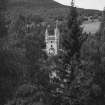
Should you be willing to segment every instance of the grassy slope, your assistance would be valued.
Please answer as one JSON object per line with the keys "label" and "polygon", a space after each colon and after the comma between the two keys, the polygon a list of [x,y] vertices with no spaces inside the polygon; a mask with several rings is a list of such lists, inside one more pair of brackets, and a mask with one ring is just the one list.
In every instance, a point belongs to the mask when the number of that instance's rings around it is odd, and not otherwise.
{"label": "grassy slope", "polygon": [[13,9],[14,6],[15,8],[18,7],[24,7],[30,9],[37,9],[41,7],[42,8],[47,8],[45,9],[52,8],[57,8],[62,7],[64,6],[52,0],[10,0],[10,5]]}
{"label": "grassy slope", "polygon": [[56,17],[60,15],[61,16],[65,16],[67,13],[67,7],[62,5],[58,3],[53,1],[54,0],[9,0],[11,1],[9,5],[10,14],[11,12],[13,16],[14,15],[21,13],[23,14],[27,14],[26,15],[31,13],[36,15],[40,15],[47,20],[50,19],[54,19],[52,18]]}
{"label": "grassy slope", "polygon": [[[31,13],[31,14],[40,15],[47,20],[47,21],[52,19],[52,21],[55,17],[60,16],[66,17],[68,13],[68,11],[69,11],[67,6],[62,5],[52,0],[10,0],[10,3],[9,8],[10,12],[13,16],[17,16],[17,14],[22,13],[22,14],[26,14],[27,15]],[[83,30],[86,30],[88,32],[92,31],[93,34],[98,28],[99,26],[99,24],[97,23],[92,24],[94,23],[90,24],[87,24],[89,25],[84,24],[85,29]],[[83,15],[88,13],[88,14],[92,15],[96,13],[102,14],[100,13],[102,12],[95,10],[90,10],[82,9],[78,9],[79,12]],[[94,25],[98,24],[97,27]],[[92,27],[91,29],[88,27]]]}
{"label": "grassy slope", "polygon": [[[24,11],[27,10],[35,14],[39,14],[43,16],[46,15],[47,18],[50,14],[50,16],[57,15],[65,16],[66,15],[68,11],[68,7],[60,4],[52,0],[10,0],[10,8],[13,10],[11,11],[19,9],[18,10],[21,8],[24,8]],[[81,14],[85,14],[87,13],[93,15],[95,13],[99,13],[99,11],[95,10],[90,10],[78,9]]]}
{"label": "grassy slope", "polygon": [[100,27],[101,22],[97,22],[99,21],[95,22],[89,23],[84,23],[83,22],[82,27],[84,27],[83,33],[84,32],[90,33],[89,32],[93,34],[97,32],[98,32],[98,31]]}

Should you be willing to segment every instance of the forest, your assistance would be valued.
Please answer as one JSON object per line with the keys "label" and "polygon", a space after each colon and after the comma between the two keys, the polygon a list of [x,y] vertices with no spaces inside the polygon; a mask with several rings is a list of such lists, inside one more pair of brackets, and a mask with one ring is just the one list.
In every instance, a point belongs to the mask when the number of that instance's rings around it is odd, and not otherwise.
{"label": "forest", "polygon": [[103,10],[102,15],[101,23],[99,31],[93,35],[90,33],[83,33],[83,28],[80,27],[81,23],[78,18],[79,14],[78,9],[72,5],[67,15],[66,21],[62,22],[59,26],[60,32],[60,44],[64,52],[59,52],[58,55],[49,58],[43,50],[45,47],[45,30],[47,24],[44,19],[43,16],[34,14],[28,14],[28,15],[20,13],[20,14],[13,16],[9,13],[7,8],[8,4],[7,0],[0,0],[0,104],[3,105],[105,105],[105,10]]}

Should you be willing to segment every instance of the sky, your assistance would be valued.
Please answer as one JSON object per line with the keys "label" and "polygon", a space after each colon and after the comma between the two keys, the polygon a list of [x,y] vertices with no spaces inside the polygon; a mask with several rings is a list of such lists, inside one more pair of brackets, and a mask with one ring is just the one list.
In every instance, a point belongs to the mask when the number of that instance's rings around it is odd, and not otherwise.
{"label": "sky", "polygon": [[[76,7],[88,9],[94,9],[103,10],[105,6],[105,0],[75,0],[75,3]],[[62,4],[66,5],[70,5],[71,0],[54,0]]]}

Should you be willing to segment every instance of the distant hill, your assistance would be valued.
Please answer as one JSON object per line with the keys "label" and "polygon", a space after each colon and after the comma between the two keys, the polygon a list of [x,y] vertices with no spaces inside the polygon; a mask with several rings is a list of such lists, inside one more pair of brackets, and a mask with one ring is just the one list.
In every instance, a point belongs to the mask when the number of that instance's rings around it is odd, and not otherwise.
{"label": "distant hill", "polygon": [[28,6],[35,8],[43,7],[48,8],[56,7],[60,7],[64,6],[52,0],[10,0],[10,2],[13,7],[19,6],[30,7]]}
{"label": "distant hill", "polygon": [[[65,6],[56,2],[52,0],[10,0],[9,5],[9,9],[12,13],[16,14],[22,12],[26,14],[32,13],[33,14],[41,15],[43,17],[48,20],[49,19],[53,19],[57,17],[61,17],[65,18],[67,15],[69,11],[68,6]],[[101,11],[95,10],[83,9],[79,8],[78,11],[81,15],[86,15],[91,16],[96,14],[101,15]]]}

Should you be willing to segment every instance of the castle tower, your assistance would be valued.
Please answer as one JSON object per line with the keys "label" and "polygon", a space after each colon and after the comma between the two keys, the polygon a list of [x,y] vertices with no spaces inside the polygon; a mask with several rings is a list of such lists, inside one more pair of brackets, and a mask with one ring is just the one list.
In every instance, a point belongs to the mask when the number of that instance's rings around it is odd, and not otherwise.
{"label": "castle tower", "polygon": [[54,35],[55,35],[57,45],[57,49],[59,49],[59,46],[60,34],[58,27],[58,19],[56,22],[56,26],[54,31]]}
{"label": "castle tower", "polygon": [[45,36],[45,43],[47,43],[48,39],[48,29],[46,27]]}
{"label": "castle tower", "polygon": [[46,29],[45,36],[46,48],[46,52],[48,56],[54,56],[58,54],[59,46],[59,39],[60,33],[58,27],[58,21],[56,21],[56,26],[54,30],[54,34],[52,35],[49,34],[48,29]]}

